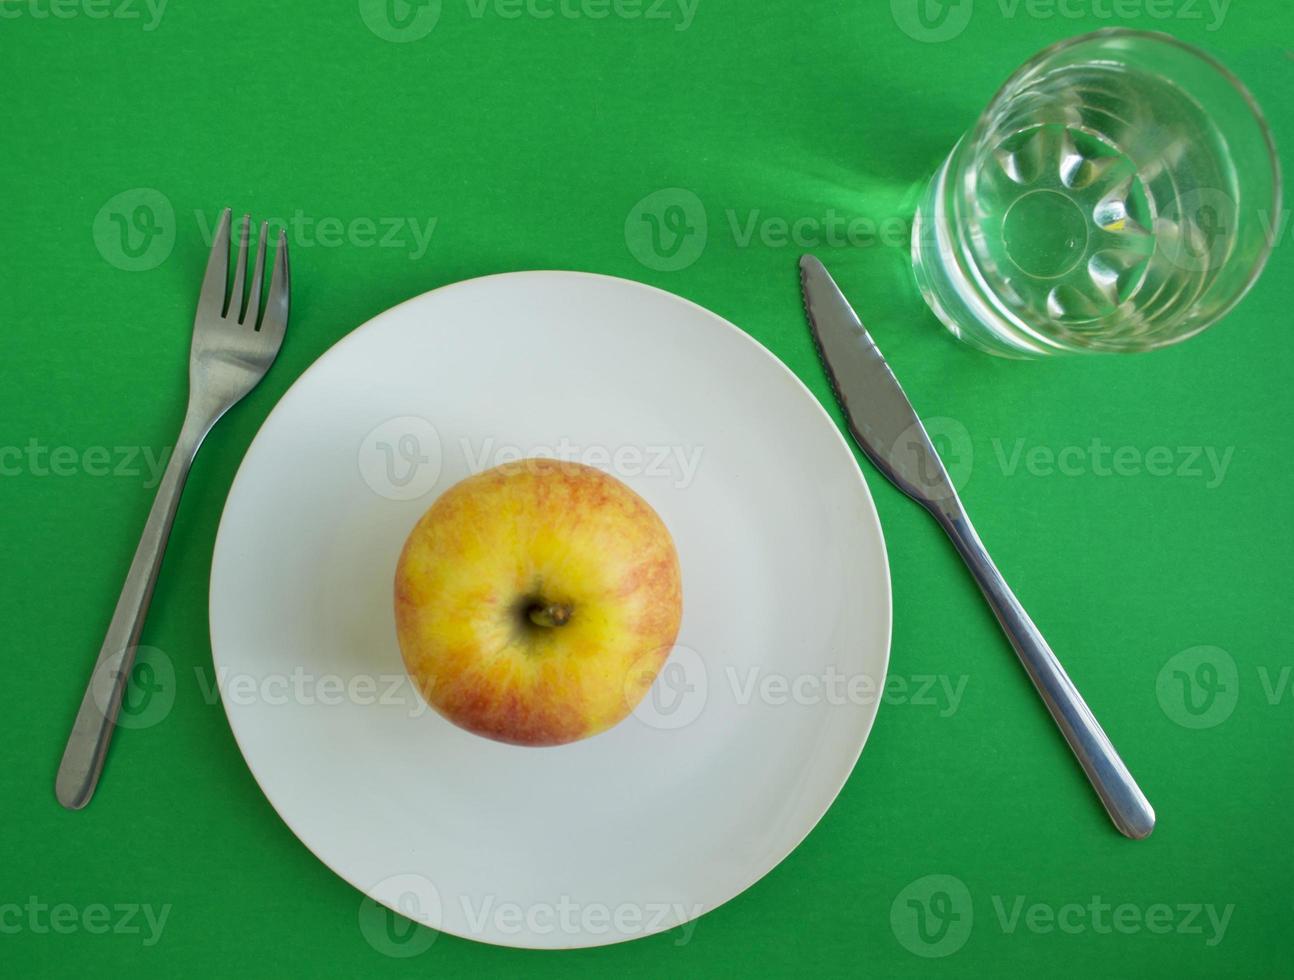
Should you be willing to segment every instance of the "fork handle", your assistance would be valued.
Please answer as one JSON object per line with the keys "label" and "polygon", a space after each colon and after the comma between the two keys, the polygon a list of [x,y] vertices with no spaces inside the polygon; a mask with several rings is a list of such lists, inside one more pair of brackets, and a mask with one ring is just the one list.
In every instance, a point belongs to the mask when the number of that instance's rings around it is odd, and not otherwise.
{"label": "fork handle", "polygon": [[967,565],[1049,711],[1119,831],[1131,839],[1148,837],[1155,827],[1155,812],[1125,765],[1120,756],[1059,661],[994,564],[963,510],[959,506],[936,516]]}
{"label": "fork handle", "polygon": [[135,658],[136,650],[187,475],[209,425],[200,424],[190,412],[166,467],[71,732],[56,776],[56,798],[66,809],[82,809],[92,797],[102,769]]}

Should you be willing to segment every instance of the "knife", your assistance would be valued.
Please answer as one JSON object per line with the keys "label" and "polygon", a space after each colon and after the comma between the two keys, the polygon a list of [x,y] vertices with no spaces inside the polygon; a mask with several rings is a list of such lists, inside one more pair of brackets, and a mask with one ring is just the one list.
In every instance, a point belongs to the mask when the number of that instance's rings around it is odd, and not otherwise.
{"label": "knife", "polygon": [[924,507],[947,533],[972,574],[1038,692],[1119,831],[1133,839],[1145,839],[1155,827],[1154,811],[1066,672],[997,569],[973,527],[924,426],[870,335],[822,263],[808,254],[800,260],[802,289],[809,323],[832,388],[846,416],[851,433],[867,457],[903,493]]}

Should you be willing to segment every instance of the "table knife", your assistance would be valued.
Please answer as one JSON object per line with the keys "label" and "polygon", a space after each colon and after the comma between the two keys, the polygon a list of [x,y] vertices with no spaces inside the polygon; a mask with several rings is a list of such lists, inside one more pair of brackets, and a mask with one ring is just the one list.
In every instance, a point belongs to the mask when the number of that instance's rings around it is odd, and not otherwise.
{"label": "table knife", "polygon": [[994,564],[971,523],[930,437],[875,343],[821,261],[806,255],[800,261],[802,289],[809,323],[829,380],[845,415],[850,432],[870,461],[903,493],[926,509],[946,532],[969,569],[1038,692],[1118,830],[1133,840],[1148,837],[1156,824],[1154,811],[1070,678]]}

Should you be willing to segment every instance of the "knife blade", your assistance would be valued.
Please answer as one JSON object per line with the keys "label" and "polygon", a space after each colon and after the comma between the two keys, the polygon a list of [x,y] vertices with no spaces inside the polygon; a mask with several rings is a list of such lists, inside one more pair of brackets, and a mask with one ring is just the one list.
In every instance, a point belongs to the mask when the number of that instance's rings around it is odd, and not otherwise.
{"label": "knife blade", "polygon": [[879,349],[823,264],[808,254],[800,260],[801,282],[805,307],[814,340],[832,388],[847,419],[849,430],[868,459],[902,492],[925,507],[947,533],[972,574],[1038,692],[1117,828],[1128,837],[1141,840],[1153,832],[1156,814],[1099,723],[1043,637],[1001,575],[975,531],[929,435]]}
{"label": "knife blade", "polygon": [[822,262],[810,255],[801,258],[802,289],[810,327],[829,382],[845,414],[852,435],[875,466],[906,495],[929,508],[956,498],[955,490],[925,428],[882,354]]}

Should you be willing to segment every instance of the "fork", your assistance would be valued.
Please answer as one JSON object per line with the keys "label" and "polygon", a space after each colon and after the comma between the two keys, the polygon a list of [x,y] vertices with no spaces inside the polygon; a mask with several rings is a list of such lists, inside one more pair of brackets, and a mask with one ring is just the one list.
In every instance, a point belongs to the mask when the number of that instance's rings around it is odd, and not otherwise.
{"label": "fork", "polygon": [[262,379],[280,349],[290,312],[290,275],[285,231],[280,230],[272,275],[264,308],[261,303],[269,222],[262,223],[250,286],[244,297],[250,215],[241,217],[232,284],[229,288],[231,211],[227,207],[221,215],[200,292],[191,344],[188,405],[184,421],[150,512],[67,743],[56,778],[56,798],[66,809],[82,809],[93,795],[104,764],[183,487],[197,451],[214,424]]}

